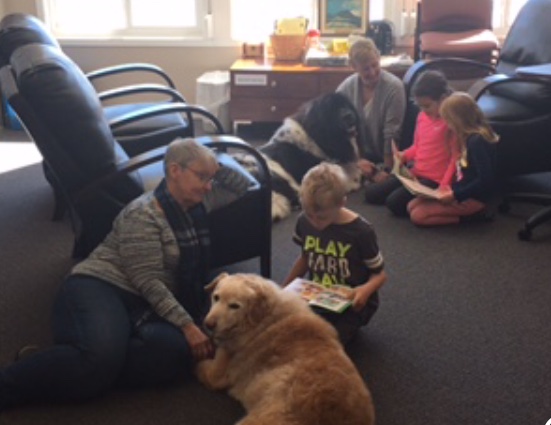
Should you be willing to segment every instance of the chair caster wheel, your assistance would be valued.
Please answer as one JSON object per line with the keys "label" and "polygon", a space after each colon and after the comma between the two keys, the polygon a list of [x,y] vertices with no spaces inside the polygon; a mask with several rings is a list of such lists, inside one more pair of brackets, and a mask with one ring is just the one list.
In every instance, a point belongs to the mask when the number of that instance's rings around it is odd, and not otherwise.
{"label": "chair caster wheel", "polygon": [[525,229],[523,229],[518,232],[518,238],[521,240],[525,241],[529,241],[531,238],[532,234],[531,230]]}

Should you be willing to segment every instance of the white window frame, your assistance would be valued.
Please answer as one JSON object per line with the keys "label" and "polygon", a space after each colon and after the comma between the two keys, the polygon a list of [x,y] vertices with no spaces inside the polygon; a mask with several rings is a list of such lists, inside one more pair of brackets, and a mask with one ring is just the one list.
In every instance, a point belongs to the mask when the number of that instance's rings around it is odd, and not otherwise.
{"label": "white window frame", "polygon": [[[144,28],[138,31],[90,37],[70,36],[56,32],[55,28],[50,27],[56,35],[64,44],[83,45],[169,45],[173,44],[187,46],[236,46],[247,40],[240,38],[234,40],[234,32],[231,28],[236,4],[243,4],[243,0],[196,0],[198,15],[198,25],[194,30],[186,31],[179,30],[172,32],[157,28]],[[417,0],[370,0],[370,20],[385,19],[393,23],[395,32],[396,44],[405,46],[411,43],[416,24]],[[522,0],[494,0],[494,30],[499,37],[505,36],[514,18],[509,12],[513,7],[514,3]],[[39,15],[47,24],[52,22],[52,9],[50,4],[57,0],[36,0]],[[317,10],[318,0],[312,0],[312,13],[310,17],[313,26],[317,26]],[[263,2],[277,3],[277,0],[248,0],[256,5]],[[251,13],[251,23],[255,15]]]}
{"label": "white window frame", "polygon": [[[130,25],[130,18],[127,18],[128,26],[108,32],[103,32],[84,34],[71,33],[57,26],[55,18],[56,0],[36,0],[39,15],[49,27],[57,38],[65,44],[122,45],[167,44],[195,44],[208,43],[213,38],[212,29],[212,17],[211,4],[212,0],[195,0],[196,26],[180,27],[161,26],[157,27],[150,26],[144,27]],[[130,15],[131,0],[118,0],[124,2],[126,17]]]}

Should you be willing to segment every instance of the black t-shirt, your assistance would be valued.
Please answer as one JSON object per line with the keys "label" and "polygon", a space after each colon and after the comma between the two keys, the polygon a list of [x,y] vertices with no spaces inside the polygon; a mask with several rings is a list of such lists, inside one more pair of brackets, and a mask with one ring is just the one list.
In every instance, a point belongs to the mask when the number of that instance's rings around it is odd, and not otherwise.
{"label": "black t-shirt", "polygon": [[303,213],[297,220],[293,241],[301,246],[303,252],[306,256],[309,268],[309,279],[329,287],[334,284],[346,285],[353,287],[364,284],[369,278],[372,273],[381,271],[384,264],[383,258],[378,246],[376,235],[372,225],[360,216],[349,223],[343,224],[332,224],[320,232],[312,226]]}

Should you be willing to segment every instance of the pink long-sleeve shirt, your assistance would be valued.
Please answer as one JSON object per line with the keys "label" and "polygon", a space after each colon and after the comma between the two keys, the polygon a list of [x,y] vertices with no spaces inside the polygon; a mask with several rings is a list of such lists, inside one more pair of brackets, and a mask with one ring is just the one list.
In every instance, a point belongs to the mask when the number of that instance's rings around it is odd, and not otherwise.
{"label": "pink long-sleeve shirt", "polygon": [[425,112],[420,112],[417,119],[416,127],[412,146],[403,151],[403,156],[404,162],[408,162],[413,161],[413,166],[411,170],[416,177],[428,179],[437,182],[442,186],[450,186],[455,174],[456,159],[458,158],[458,152],[456,139],[449,129],[446,122],[441,118],[431,118]]}

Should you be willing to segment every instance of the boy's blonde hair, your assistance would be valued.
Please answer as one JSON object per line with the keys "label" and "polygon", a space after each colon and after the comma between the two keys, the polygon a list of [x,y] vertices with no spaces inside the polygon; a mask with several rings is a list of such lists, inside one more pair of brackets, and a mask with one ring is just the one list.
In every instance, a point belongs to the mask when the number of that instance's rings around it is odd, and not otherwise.
{"label": "boy's blonde hair", "polygon": [[349,60],[352,65],[362,65],[374,61],[374,60],[379,61],[380,59],[380,53],[372,39],[366,38],[357,38],[352,44],[349,51]]}
{"label": "boy's blonde hair", "polygon": [[335,164],[327,163],[321,163],[308,171],[303,178],[299,194],[303,209],[306,209],[318,212],[324,210],[341,206],[346,197],[347,191],[347,179],[345,174],[341,167]]}

